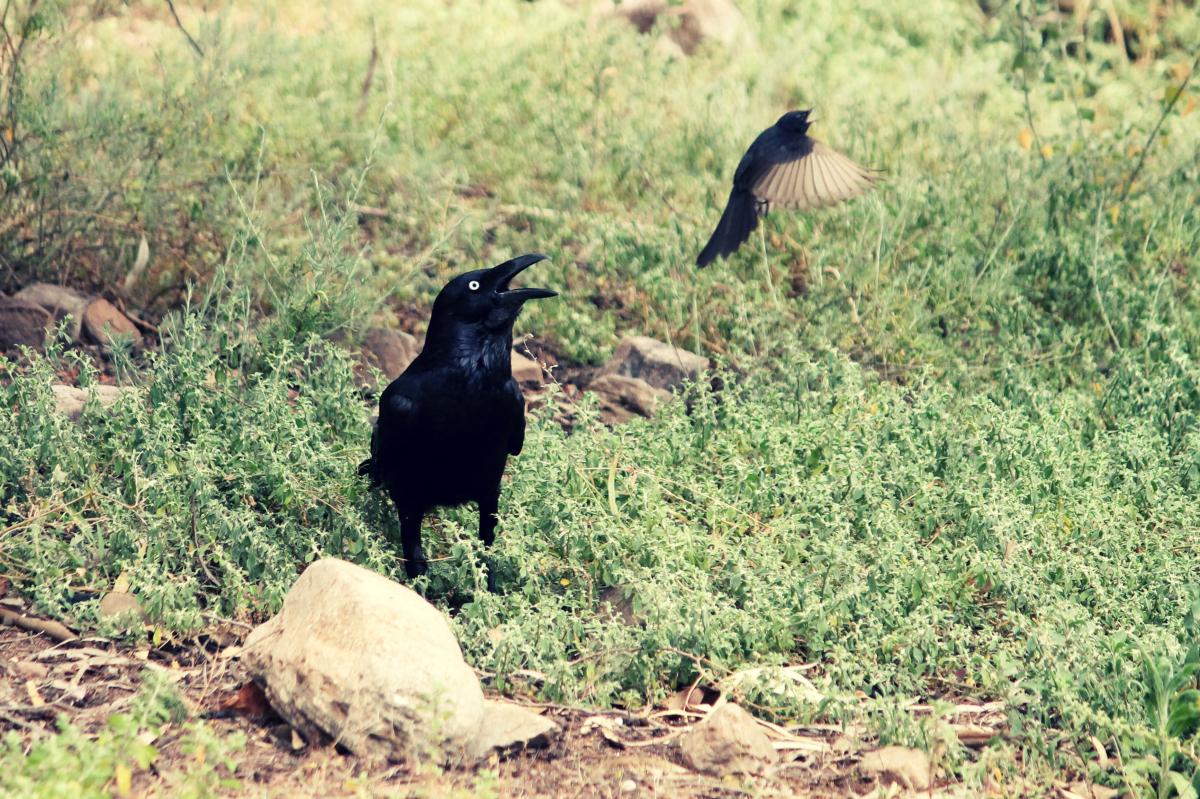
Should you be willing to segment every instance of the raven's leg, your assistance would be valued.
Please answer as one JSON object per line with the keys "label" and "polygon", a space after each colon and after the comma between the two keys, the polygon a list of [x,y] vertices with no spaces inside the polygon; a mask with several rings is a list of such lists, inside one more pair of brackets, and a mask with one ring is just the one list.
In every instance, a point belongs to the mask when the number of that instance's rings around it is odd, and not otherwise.
{"label": "raven's leg", "polygon": [[422,514],[401,514],[401,540],[405,563],[405,569],[409,578],[415,578],[425,573],[429,567],[421,545],[421,532]]}
{"label": "raven's leg", "polygon": [[498,484],[493,491],[489,492],[478,500],[480,516],[479,525],[479,537],[486,547],[490,547],[494,542],[497,517],[500,488]]}
{"label": "raven's leg", "polygon": [[[498,483],[495,490],[480,498],[478,503],[480,512],[479,531],[479,537],[486,547],[490,547],[493,543],[495,538],[495,530],[498,520],[497,516],[500,487]],[[490,593],[497,593],[494,566],[489,558],[485,557],[484,562],[487,569],[487,586]]]}

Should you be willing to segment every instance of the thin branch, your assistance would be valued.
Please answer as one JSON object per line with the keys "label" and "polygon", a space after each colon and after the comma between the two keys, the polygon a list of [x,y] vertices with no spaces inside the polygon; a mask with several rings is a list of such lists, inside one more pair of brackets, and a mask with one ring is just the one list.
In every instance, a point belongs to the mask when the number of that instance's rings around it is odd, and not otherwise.
{"label": "thin branch", "polygon": [[1200,54],[1198,54],[1185,78],[1174,95],[1165,107],[1147,140],[1139,156],[1139,160],[1126,182],[1117,204],[1123,204],[1136,178],[1142,169],[1147,155],[1162,125],[1185,90],[1192,77],[1200,65]]}
{"label": "thin branch", "polygon": [[177,26],[186,38],[188,42],[199,58],[204,59],[204,52],[197,42],[185,28],[178,14],[174,5],[173,0],[165,0],[168,6]]}
{"label": "thin branch", "polygon": [[360,120],[365,113],[377,66],[379,55],[377,43],[376,21],[372,15],[371,20],[371,47],[368,64],[364,80],[360,90],[360,101],[356,116]]}
{"label": "thin branch", "polygon": [[1029,55],[1028,36],[1026,28],[1026,20],[1019,2],[1014,8],[1019,24],[1021,51],[1021,62],[1020,71],[1025,117],[1035,145],[1044,164],[1047,160],[1041,140],[1034,123],[1030,92],[1028,84],[1028,63]]}
{"label": "thin branch", "polygon": [[15,611],[0,607],[0,620],[7,624],[11,624],[26,630],[37,633],[42,633],[55,640],[61,642],[73,641],[79,639],[76,635],[58,621],[34,618]]}

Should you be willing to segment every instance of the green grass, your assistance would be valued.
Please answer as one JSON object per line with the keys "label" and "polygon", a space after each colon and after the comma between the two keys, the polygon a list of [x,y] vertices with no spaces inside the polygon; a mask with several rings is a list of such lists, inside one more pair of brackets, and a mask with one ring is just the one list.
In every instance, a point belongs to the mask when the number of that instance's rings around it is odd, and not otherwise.
{"label": "green grass", "polygon": [[[716,680],[752,665],[807,663],[831,702],[822,707],[751,685],[745,699],[778,718],[865,719],[882,738],[930,745],[942,733],[893,712],[907,698],[1001,698],[1010,708],[1009,740],[980,755],[953,755],[963,779],[979,782],[1002,751],[1051,770],[1078,767],[1070,748],[1093,733],[1145,767],[1093,777],[1149,795],[1187,794],[1160,770],[1195,771],[1163,719],[1180,686],[1164,688],[1196,639],[1200,518],[1200,311],[1194,277],[1200,234],[1195,86],[1169,107],[1200,41],[1194,6],[1167,3],[1153,39],[1141,5],[1118,3],[1138,65],[1105,38],[1098,8],[1081,36],[1027,2],[987,19],[974,4],[944,1],[918,11],[887,3],[745,4],[753,45],[670,62],[648,38],[560,3],[388,7],[364,0],[342,8],[245,3],[208,14],[182,8],[206,55],[197,60],[162,8],[139,4],[57,22],[26,62],[14,183],[0,198],[14,225],[0,224],[0,255],[13,285],[36,275],[107,284],[123,279],[143,234],[154,253],[149,271],[129,289],[136,301],[162,312],[190,284],[192,300],[165,321],[163,352],[120,362],[137,395],[72,425],[49,411],[52,374],[79,366],[68,352],[5,365],[7,418],[0,419],[4,570],[46,611],[86,628],[96,624],[96,597],[124,573],[163,637],[190,633],[215,616],[264,617],[311,559],[333,553],[398,577],[392,514],[353,476],[369,427],[347,355],[321,337],[387,319],[386,300],[426,307],[447,275],[528,250],[551,254],[538,279],[563,295],[528,311],[520,323],[579,362],[602,362],[625,332],[666,338],[715,357],[727,387],[610,432],[586,400],[568,436],[541,410],[504,492],[496,556],[503,593],[486,594],[469,510],[444,511],[425,533],[436,568],[418,587],[449,608],[469,660],[509,687],[518,668],[544,672],[543,696],[578,703],[644,705],[700,674]],[[766,265],[756,238],[733,259],[698,273],[690,263],[715,221],[739,152],[786,107],[816,105],[819,137],[888,173],[880,190],[839,210],[768,218]],[[598,604],[601,591],[616,585],[631,596],[644,625],[622,625]],[[379,57],[369,95],[360,95],[374,30]],[[1133,170],[1161,116],[1162,126],[1137,175]],[[359,219],[354,203],[387,212]]]}

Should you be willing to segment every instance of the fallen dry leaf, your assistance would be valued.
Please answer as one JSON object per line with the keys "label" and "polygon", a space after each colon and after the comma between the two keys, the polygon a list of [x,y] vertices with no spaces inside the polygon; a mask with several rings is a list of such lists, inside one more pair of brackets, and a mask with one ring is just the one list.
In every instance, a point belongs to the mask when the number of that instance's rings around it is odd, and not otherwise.
{"label": "fallen dry leaf", "polygon": [[46,703],[44,699],[41,695],[36,685],[32,680],[25,683],[25,689],[28,696],[33,707],[37,708],[44,707]]}
{"label": "fallen dry leaf", "polygon": [[251,718],[262,718],[274,715],[274,712],[260,686],[253,681],[248,681],[242,685],[234,696],[222,704],[221,709]]}

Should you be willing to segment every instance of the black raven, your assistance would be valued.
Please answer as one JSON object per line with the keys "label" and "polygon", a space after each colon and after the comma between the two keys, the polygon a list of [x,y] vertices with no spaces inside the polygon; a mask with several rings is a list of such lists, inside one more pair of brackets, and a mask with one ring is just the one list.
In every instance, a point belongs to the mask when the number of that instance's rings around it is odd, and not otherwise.
{"label": "black raven", "polygon": [[369,476],[374,487],[385,486],[396,507],[401,523],[401,540],[407,575],[414,578],[428,569],[421,543],[421,525],[424,514],[434,507],[478,502],[480,515],[479,535],[486,546],[493,542],[501,479],[509,455],[521,453],[525,429],[525,400],[511,373],[512,328],[525,301],[556,296],[554,291],[538,288],[509,288],[510,281],[528,266],[546,259],[545,255],[528,253],[489,269],[472,271],[455,277],[441,290],[434,303],[423,350],[408,367],[381,395],[379,413],[371,439],[371,457],[359,464],[359,475]]}
{"label": "black raven", "polygon": [[710,239],[695,261],[702,268],[718,257],[728,257],[746,240],[758,225],[758,217],[777,207],[805,210],[838,203],[861,194],[878,179],[878,172],[863,167],[808,136],[810,109],[787,112],[771,127],[762,132],[750,146],[737,167],[727,205]]}

